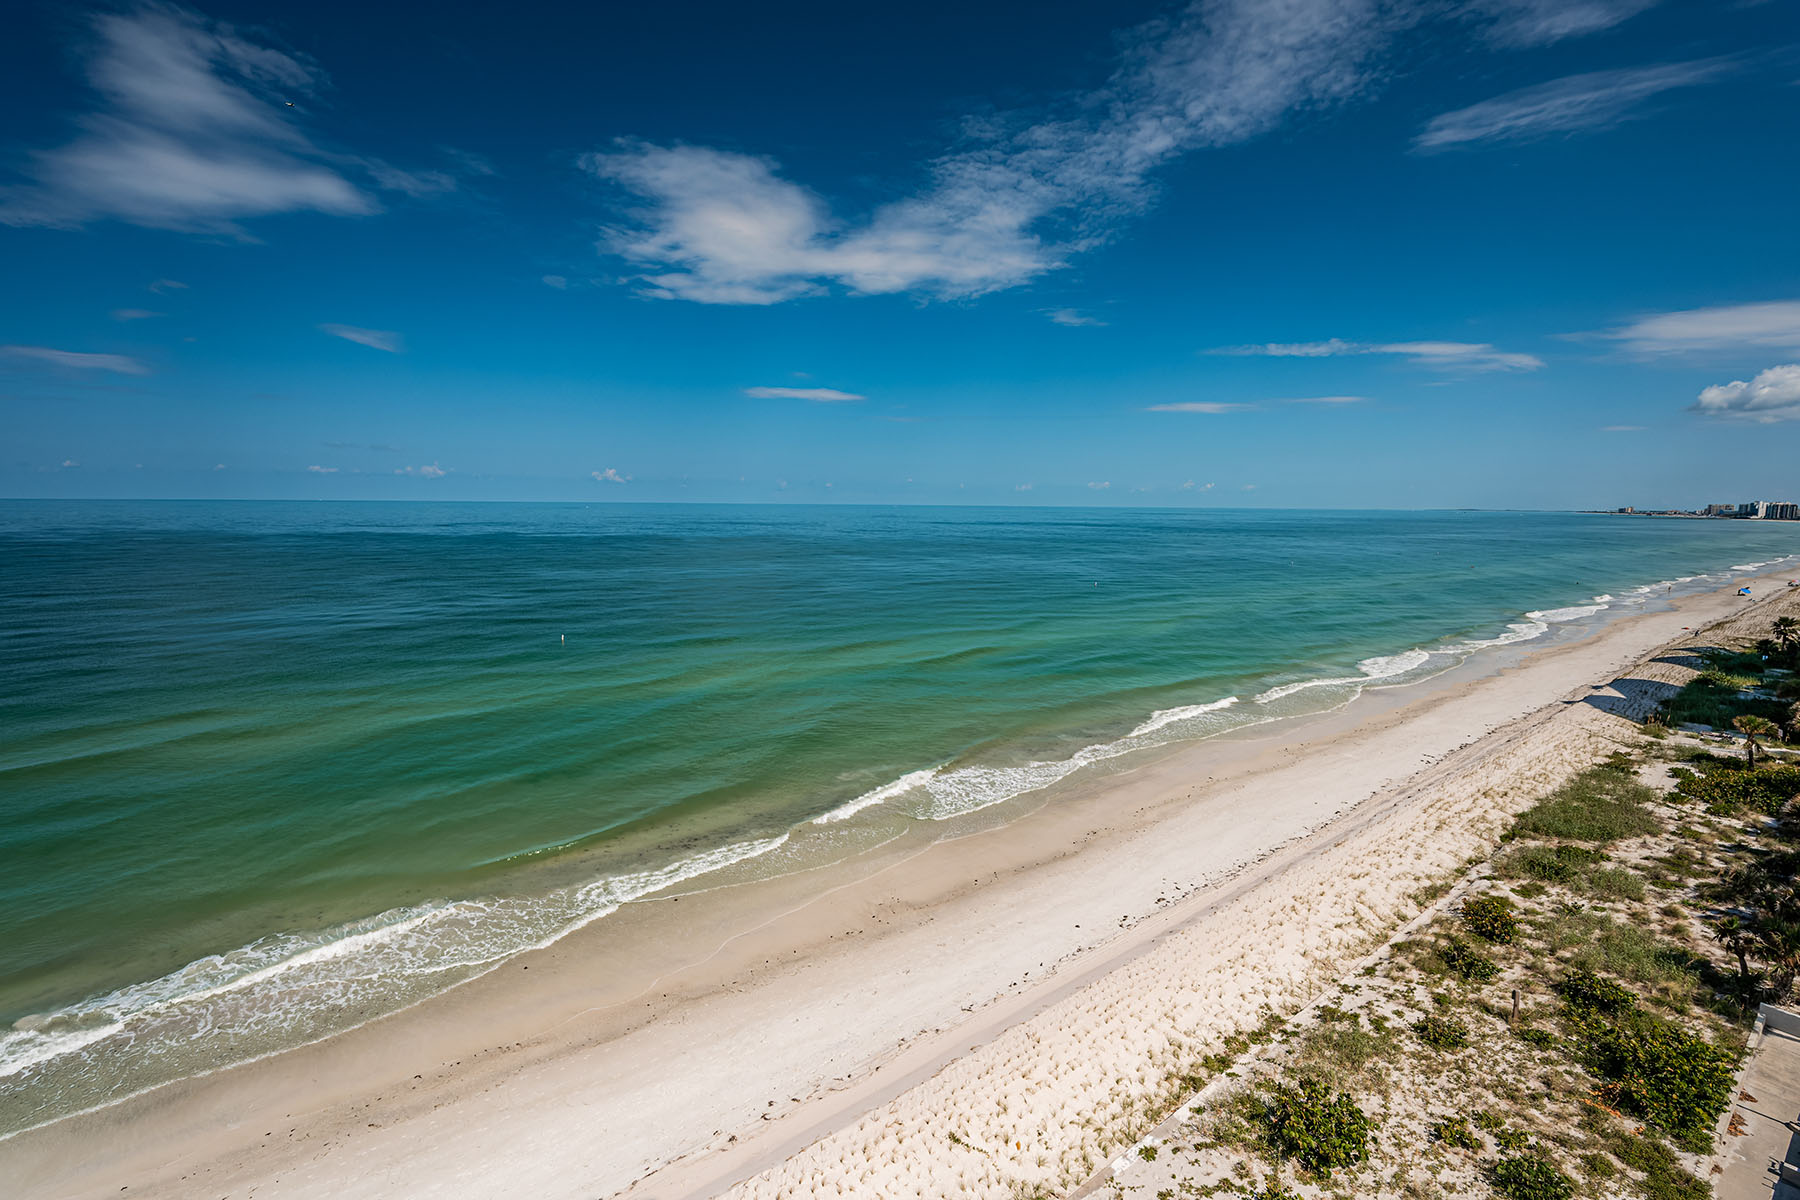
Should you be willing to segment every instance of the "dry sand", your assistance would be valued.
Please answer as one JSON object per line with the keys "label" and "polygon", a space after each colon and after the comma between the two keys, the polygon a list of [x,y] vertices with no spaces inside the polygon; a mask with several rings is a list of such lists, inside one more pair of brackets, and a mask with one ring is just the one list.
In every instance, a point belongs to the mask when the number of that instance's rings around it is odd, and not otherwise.
{"label": "dry sand", "polygon": [[994,814],[996,827],[934,844],[925,833],[806,876],[654,898],[434,1000],[317,1045],[174,1085],[0,1143],[0,1176],[20,1196],[601,1196],[629,1189],[633,1196],[997,1196],[1072,1186],[1143,1129],[1138,1115],[1169,1092],[1168,1074],[1267,1012],[1289,1012],[1418,909],[1408,894],[1488,847],[1510,813],[1605,750],[1607,714],[1654,695],[1591,687],[1744,605],[1725,588],[1666,611],[1623,618],[1572,644],[1508,652],[1504,670],[1463,668],[1429,685],[1368,696],[1339,715],[1194,747],[1085,792],[1077,785]]}

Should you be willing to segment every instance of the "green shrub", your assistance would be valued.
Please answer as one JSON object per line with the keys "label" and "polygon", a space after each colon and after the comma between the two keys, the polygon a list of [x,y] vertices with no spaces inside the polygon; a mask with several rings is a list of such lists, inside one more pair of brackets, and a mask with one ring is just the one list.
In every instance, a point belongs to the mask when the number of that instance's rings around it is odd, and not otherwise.
{"label": "green shrub", "polygon": [[1715,770],[1704,774],[1682,773],[1678,776],[1677,792],[1706,805],[1712,815],[1735,815],[1748,810],[1775,816],[1785,803],[1800,793],[1800,767],[1780,765],[1762,767],[1756,770]]}
{"label": "green shrub", "polygon": [[1414,1025],[1415,1031],[1423,1042],[1435,1049],[1445,1051],[1462,1048],[1468,1044],[1468,1030],[1466,1025],[1458,1019],[1430,1013]]}
{"label": "green shrub", "polygon": [[1516,837],[1602,843],[1654,832],[1660,825],[1646,806],[1657,794],[1626,772],[1601,766],[1585,771],[1515,819],[1511,832]]}
{"label": "green shrub", "polygon": [[1518,920],[1509,901],[1503,897],[1489,894],[1469,898],[1463,902],[1460,913],[1463,924],[1470,933],[1492,943],[1503,944],[1511,943],[1517,936]]}
{"label": "green shrub", "polygon": [[1635,1008],[1636,999],[1633,993],[1616,982],[1596,975],[1587,969],[1578,969],[1571,972],[1556,986],[1568,1007],[1579,1012],[1594,1012],[1612,1015],[1630,1011]]}
{"label": "green shrub", "polygon": [[1500,1161],[1493,1170],[1493,1181],[1496,1191],[1512,1200],[1570,1200],[1574,1193],[1574,1182],[1559,1171],[1550,1161],[1538,1154],[1521,1154]]}
{"label": "green shrub", "polygon": [[1453,1147],[1474,1151],[1479,1151],[1482,1147],[1481,1139],[1470,1127],[1467,1119],[1463,1117],[1450,1117],[1435,1123],[1430,1127],[1429,1132],[1433,1139]]}
{"label": "green shrub", "polygon": [[1731,1101],[1737,1054],[1692,1034],[1658,1015],[1632,1010],[1611,1022],[1590,1011],[1575,1018],[1585,1039],[1584,1063],[1609,1082],[1605,1090],[1620,1109],[1641,1117],[1667,1132],[1680,1146],[1698,1154],[1710,1149],[1712,1128]]}
{"label": "green shrub", "polygon": [[1555,1046],[1559,1040],[1555,1034],[1548,1030],[1529,1026],[1523,1026],[1515,1030],[1516,1036],[1527,1043],[1540,1048],[1549,1048]]}
{"label": "green shrub", "polygon": [[1492,960],[1481,953],[1475,946],[1459,935],[1452,934],[1438,950],[1438,954],[1449,971],[1468,982],[1484,982],[1493,978],[1498,974],[1498,967]]}
{"label": "green shrub", "polygon": [[1264,1094],[1264,1121],[1267,1140],[1277,1152],[1296,1159],[1315,1172],[1328,1176],[1333,1169],[1355,1165],[1366,1158],[1371,1121],[1347,1094],[1333,1094],[1322,1080],[1306,1077],[1293,1084],[1275,1084]]}
{"label": "green shrub", "polygon": [[1671,1151],[1659,1141],[1652,1138],[1615,1132],[1607,1147],[1619,1161],[1643,1173],[1643,1192],[1648,1200],[1711,1200],[1712,1192],[1710,1186],[1680,1166]]}
{"label": "green shrub", "polygon": [[1488,1110],[1478,1110],[1472,1115],[1476,1125],[1482,1129],[1491,1133],[1496,1133],[1504,1128],[1504,1121],[1499,1116]]}

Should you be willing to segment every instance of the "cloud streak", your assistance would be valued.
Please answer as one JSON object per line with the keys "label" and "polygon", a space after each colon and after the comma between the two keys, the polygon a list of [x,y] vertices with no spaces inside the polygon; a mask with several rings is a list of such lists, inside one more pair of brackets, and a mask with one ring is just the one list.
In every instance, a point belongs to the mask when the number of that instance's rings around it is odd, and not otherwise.
{"label": "cloud streak", "polygon": [[[1491,344],[1442,341],[1424,341],[1381,343],[1362,343],[1333,338],[1324,341],[1295,343],[1273,343],[1215,348],[1208,353],[1233,356],[1321,358],[1334,356],[1393,355],[1404,357],[1413,363],[1442,369],[1524,371],[1538,370],[1545,365],[1541,359],[1531,354],[1501,351]],[[1353,401],[1355,397],[1330,397],[1311,402],[1338,403]]]}
{"label": "cloud streak", "polygon": [[376,160],[333,153],[314,142],[299,124],[290,98],[304,99],[326,84],[325,75],[313,61],[254,40],[232,26],[170,4],[148,3],[130,11],[103,13],[92,19],[84,52],[86,76],[99,102],[74,120],[76,134],[67,144],[29,154],[23,169],[26,183],[0,189],[0,223],[73,228],[107,218],[149,227],[250,238],[240,220],[302,210],[338,216],[361,216],[381,211],[373,189],[418,195],[455,186],[443,172],[408,172]]}
{"label": "cloud streak", "polygon": [[1175,402],[1148,406],[1145,411],[1205,414],[1220,414],[1251,409],[1254,405],[1243,403],[1205,402]]}
{"label": "cloud streak", "polygon": [[398,333],[332,323],[317,326],[322,332],[360,345],[390,353],[399,353],[402,349],[402,339]]}
{"label": "cloud streak", "polygon": [[961,141],[929,164],[922,187],[858,217],[840,217],[825,198],[785,176],[772,159],[703,147],[624,141],[581,159],[584,167],[634,200],[628,219],[606,230],[599,248],[640,268],[635,283],[644,296],[723,304],[773,304],[819,294],[836,285],[858,295],[916,292],[939,297],[967,297],[1012,287],[1064,266],[1076,254],[1106,241],[1121,219],[1143,210],[1154,196],[1153,173],[1178,157],[1198,150],[1241,144],[1273,131],[1294,113],[1325,111],[1368,95],[1382,82],[1381,60],[1398,33],[1442,11],[1425,0],[1198,0],[1176,16],[1151,22],[1123,35],[1118,65],[1105,84],[1035,115],[1007,113],[966,121]]}
{"label": "cloud streak", "polygon": [[1432,119],[1414,140],[1414,148],[1427,153],[1491,142],[1512,142],[1605,129],[1645,115],[1645,102],[1667,91],[1711,83],[1733,70],[1733,60],[1716,58],[1691,62],[1595,72],[1562,78],[1515,91]]}
{"label": "cloud streak", "polygon": [[1470,8],[1474,14],[1490,21],[1483,33],[1487,40],[1499,46],[1518,47],[1545,45],[1571,37],[1587,35],[1609,29],[1655,6],[1659,0],[1477,0]]}
{"label": "cloud streak", "polygon": [[745,395],[756,399],[795,399],[818,403],[832,403],[855,402],[865,400],[867,396],[829,388],[803,388],[758,386],[743,389]]}
{"label": "cloud streak", "polygon": [[134,358],[118,354],[72,352],[45,347],[14,345],[0,346],[0,356],[25,359],[45,363],[55,367],[79,370],[102,370],[120,374],[147,375],[151,373],[149,366]]}
{"label": "cloud streak", "polygon": [[1784,350],[1800,348],[1800,299],[1713,307],[1648,315],[1603,336],[1618,341],[1627,352],[1648,356],[1742,350],[1748,348]]}

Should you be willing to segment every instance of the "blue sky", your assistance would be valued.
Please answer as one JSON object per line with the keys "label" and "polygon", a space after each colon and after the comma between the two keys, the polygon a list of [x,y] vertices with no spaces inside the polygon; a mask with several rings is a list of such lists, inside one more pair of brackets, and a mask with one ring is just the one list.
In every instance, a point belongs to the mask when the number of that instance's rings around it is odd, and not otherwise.
{"label": "blue sky", "polygon": [[14,6],[0,48],[0,495],[1431,507],[1592,507],[1800,497],[1800,19],[1791,0],[1204,0],[1192,5],[971,4],[906,6],[411,6]]}

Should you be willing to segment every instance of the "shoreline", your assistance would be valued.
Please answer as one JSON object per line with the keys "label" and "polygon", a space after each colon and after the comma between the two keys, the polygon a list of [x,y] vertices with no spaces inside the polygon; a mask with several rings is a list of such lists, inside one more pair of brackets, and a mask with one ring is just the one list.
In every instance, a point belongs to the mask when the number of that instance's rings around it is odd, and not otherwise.
{"label": "shoreline", "polygon": [[[1671,611],[1625,615],[1572,642],[1510,650],[1494,665],[1456,667],[1421,685],[1312,719],[1299,757],[1282,721],[1199,743],[1085,789],[1062,783],[949,839],[917,830],[847,861],[726,889],[665,892],[625,905],[598,931],[582,929],[463,986],[325,1041],[160,1089],[0,1141],[0,1165],[45,1195],[180,1193],[203,1185],[220,1194],[256,1183],[262,1195],[429,1193],[458,1179],[453,1194],[475,1194],[590,1195],[630,1186],[663,1161],[688,1157],[636,1187],[639,1195],[698,1194],[761,1163],[956,1059],[939,1044],[1002,1030],[1118,967],[1173,920],[1197,921],[1238,889],[1277,875],[1283,857],[1337,829],[1370,798],[1535,710],[1607,661],[1631,662],[1690,623],[1744,607],[1726,588],[1679,601]],[[1222,802],[1253,787],[1282,789],[1281,802],[1254,812]],[[56,1159],[76,1145],[90,1150],[81,1168],[59,1170]],[[672,905],[683,904],[679,945],[665,936]],[[1189,861],[1178,845],[1207,845],[1205,861]],[[715,1142],[732,1148],[723,1158],[692,1157]],[[970,945],[982,948],[981,962],[958,958]]]}

